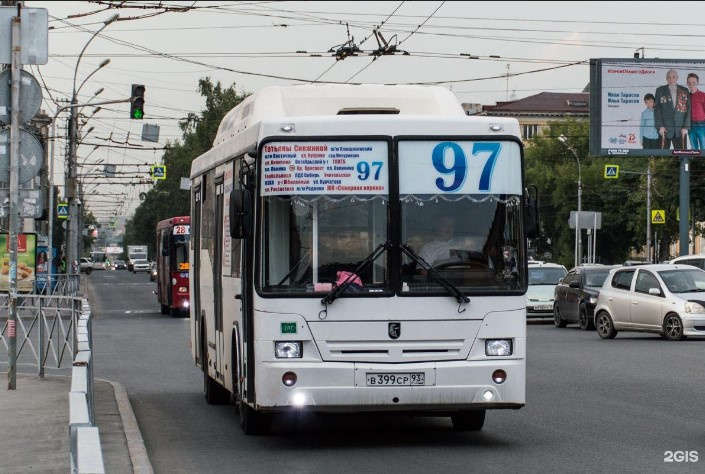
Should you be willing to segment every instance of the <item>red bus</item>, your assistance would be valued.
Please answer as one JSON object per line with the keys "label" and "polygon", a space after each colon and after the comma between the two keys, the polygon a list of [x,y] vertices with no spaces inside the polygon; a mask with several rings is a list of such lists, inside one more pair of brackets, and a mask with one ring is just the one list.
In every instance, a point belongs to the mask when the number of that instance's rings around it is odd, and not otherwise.
{"label": "red bus", "polygon": [[161,307],[161,313],[185,317],[189,316],[189,257],[190,219],[189,215],[167,219],[159,222],[156,229],[157,239],[156,243],[157,289],[157,297]]}

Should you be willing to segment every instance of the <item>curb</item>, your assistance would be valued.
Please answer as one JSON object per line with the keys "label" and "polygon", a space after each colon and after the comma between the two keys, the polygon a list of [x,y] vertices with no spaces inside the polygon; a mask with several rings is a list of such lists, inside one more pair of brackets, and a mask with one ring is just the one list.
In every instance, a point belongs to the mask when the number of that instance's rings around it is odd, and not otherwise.
{"label": "curb", "polygon": [[118,409],[122,421],[123,427],[127,442],[129,453],[133,468],[133,472],[137,474],[153,474],[153,469],[146,450],[142,436],[131,406],[126,389],[122,384],[105,380],[113,386]]}

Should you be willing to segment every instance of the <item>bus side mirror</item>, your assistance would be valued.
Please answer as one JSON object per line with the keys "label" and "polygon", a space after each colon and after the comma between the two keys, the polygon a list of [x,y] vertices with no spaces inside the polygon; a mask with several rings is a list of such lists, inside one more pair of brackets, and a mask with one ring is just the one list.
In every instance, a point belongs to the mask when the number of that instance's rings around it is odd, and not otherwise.
{"label": "bus side mirror", "polygon": [[247,238],[251,235],[252,225],[252,205],[251,194],[248,189],[238,190],[233,189],[230,194],[230,234],[232,238],[237,239]]}
{"label": "bus side mirror", "polygon": [[539,237],[539,211],[538,192],[535,186],[531,186],[535,191],[536,198],[527,194],[524,198],[524,202],[526,221],[526,237],[532,239]]}

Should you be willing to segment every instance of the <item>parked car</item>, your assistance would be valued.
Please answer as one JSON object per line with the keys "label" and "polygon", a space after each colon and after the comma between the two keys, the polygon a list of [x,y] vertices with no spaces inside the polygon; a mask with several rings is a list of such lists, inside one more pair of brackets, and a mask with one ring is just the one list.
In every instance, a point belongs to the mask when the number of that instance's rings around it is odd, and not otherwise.
{"label": "parked car", "polygon": [[150,281],[155,281],[157,278],[157,267],[156,262],[152,262],[150,266]]}
{"label": "parked car", "polygon": [[701,269],[705,270],[705,255],[686,255],[677,257],[670,261],[671,264],[680,264],[691,265]]}
{"label": "parked car", "polygon": [[150,263],[148,260],[144,259],[138,259],[133,261],[133,273],[142,272],[150,273]]}
{"label": "parked car", "polygon": [[654,264],[632,268],[616,269],[610,272],[600,293],[595,311],[595,323],[599,336],[604,339],[613,339],[619,331],[633,331],[654,332],[669,340],[678,341],[690,336],[705,336],[705,271],[688,265]]}
{"label": "parked car", "polygon": [[590,266],[581,266],[571,269],[563,279],[556,285],[555,290],[553,309],[554,323],[557,328],[563,328],[572,323],[577,323],[582,330],[594,329],[593,314],[600,288],[603,284],[609,273],[616,266],[592,265]]}
{"label": "parked car", "polygon": [[112,266],[113,270],[118,270],[127,269],[127,266],[125,261],[123,260],[117,259],[113,261]]}
{"label": "parked car", "polygon": [[529,273],[528,287],[526,297],[527,300],[526,307],[527,318],[547,318],[553,316],[553,304],[556,284],[562,280],[568,272],[563,265],[552,263],[529,261],[528,269]]}

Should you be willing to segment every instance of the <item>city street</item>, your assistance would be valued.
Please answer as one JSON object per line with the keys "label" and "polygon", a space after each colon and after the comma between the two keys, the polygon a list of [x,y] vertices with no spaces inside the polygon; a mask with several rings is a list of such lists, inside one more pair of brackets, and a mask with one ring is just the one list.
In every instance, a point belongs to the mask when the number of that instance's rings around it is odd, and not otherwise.
{"label": "city street", "polygon": [[481,433],[454,433],[449,419],[361,415],[305,416],[276,420],[271,437],[246,437],[241,431],[235,406],[208,406],[202,394],[202,373],[196,369],[189,355],[188,320],[161,315],[147,275],[118,271],[95,272],[87,278],[94,315],[95,376],[125,384],[154,469],[158,473],[185,472],[382,472],[470,472],[702,472],[705,454],[705,433],[699,411],[705,403],[705,374],[702,370],[705,341],[690,339],[682,343],[667,342],[654,335],[620,333],[615,340],[602,340],[593,332],[583,332],[573,326],[559,330],[548,322],[530,322],[528,330],[527,406],[519,411],[488,411],[486,425]]}

